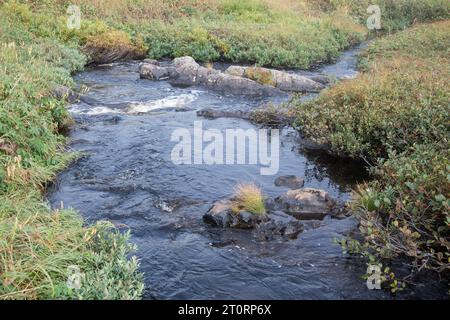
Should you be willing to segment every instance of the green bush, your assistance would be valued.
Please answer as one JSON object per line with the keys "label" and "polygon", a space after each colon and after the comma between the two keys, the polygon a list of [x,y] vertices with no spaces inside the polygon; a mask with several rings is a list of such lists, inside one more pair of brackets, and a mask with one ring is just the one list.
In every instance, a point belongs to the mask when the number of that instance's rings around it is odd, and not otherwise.
{"label": "green bush", "polygon": [[425,144],[448,139],[448,104],[449,94],[447,88],[447,78],[450,71],[448,65],[447,50],[444,44],[450,42],[449,29],[449,22],[441,22],[430,25],[421,26],[377,41],[363,54],[362,62],[367,71],[356,79],[344,82],[326,91],[315,101],[297,106],[298,115],[296,125],[306,134],[321,144],[329,144],[334,152],[357,157],[363,156],[369,160],[375,160],[380,157],[385,159],[389,151],[403,152],[415,144]]}
{"label": "green bush", "polygon": [[440,146],[432,145],[415,145],[411,150],[398,155],[392,153],[387,161],[380,161],[373,173],[377,180],[363,187],[358,191],[356,201],[354,205],[354,211],[361,221],[361,231],[364,236],[365,249],[372,255],[383,259],[403,256],[410,257],[412,272],[426,268],[446,273],[450,272],[450,201],[448,197],[450,193],[450,179],[448,175],[450,167],[450,152],[448,148],[444,151]]}
{"label": "green bush", "polygon": [[170,25],[162,22],[155,22],[148,26],[144,26],[140,31],[144,34],[144,38],[150,49],[149,54],[151,58],[174,57],[188,55],[199,61],[208,62],[223,59],[238,63],[254,63],[261,66],[284,66],[308,68],[317,63],[329,61],[337,57],[344,48],[362,40],[365,34],[364,30],[353,24],[354,30],[338,26],[324,20],[313,24],[299,21],[282,24],[258,24],[230,21],[209,22],[192,20],[186,21],[181,20]]}
{"label": "green bush", "polygon": [[358,249],[374,259],[396,258],[400,256],[409,258],[413,272],[426,268],[448,273],[450,269],[450,227],[449,210],[450,178],[448,174],[450,169],[449,154],[450,118],[448,80],[450,65],[447,46],[450,41],[450,20],[422,25],[373,42],[360,59],[365,71],[355,79],[343,82],[321,94],[317,100],[304,104],[294,102],[298,129],[317,142],[328,144],[332,152],[366,159],[374,164],[373,173],[376,180],[359,188],[353,203],[355,212],[361,219],[361,229],[364,239]]}

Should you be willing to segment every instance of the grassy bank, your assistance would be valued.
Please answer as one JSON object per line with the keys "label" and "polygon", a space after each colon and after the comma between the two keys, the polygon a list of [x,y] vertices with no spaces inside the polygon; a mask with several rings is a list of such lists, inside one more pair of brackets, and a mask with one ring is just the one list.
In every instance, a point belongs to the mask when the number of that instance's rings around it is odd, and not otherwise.
{"label": "grassy bank", "polygon": [[342,50],[364,39],[367,35],[366,21],[369,16],[366,9],[372,4],[377,4],[381,7],[383,32],[391,32],[404,28],[416,22],[422,22],[442,18],[448,16],[449,3],[444,0],[379,0],[375,1],[343,0],[287,0],[283,1],[265,0],[192,0],[167,1],[87,0],[59,1],[49,8],[48,1],[31,0],[26,2],[30,3],[35,9],[47,12],[51,10],[58,16],[64,15],[68,4],[78,4],[84,18],[93,21],[102,21],[110,26],[121,30],[142,42],[147,47],[149,57],[156,59],[189,55],[200,61],[209,62],[219,60],[226,60],[243,63],[254,63],[261,66],[290,67],[306,68],[335,59]]}
{"label": "grassy bank", "polygon": [[[63,151],[65,139],[61,133],[72,123],[63,102],[49,96],[55,85],[72,85],[71,74],[90,62],[104,63],[120,59],[149,57],[156,58],[190,55],[200,61],[226,60],[264,65],[306,68],[336,58],[343,49],[367,37],[365,25],[367,2],[354,0],[313,1],[291,0],[180,0],[176,1],[80,0],[67,1],[24,0],[0,2],[0,298],[111,299],[139,298],[143,289],[137,261],[128,257],[133,248],[111,224],[102,221],[87,227],[78,214],[69,210],[51,211],[42,196],[46,184],[74,158]],[[409,210],[418,210],[418,221],[426,221],[418,247],[432,250],[422,261],[435,268],[445,268],[449,265],[436,263],[448,257],[448,251],[442,250],[447,234],[435,227],[442,219],[442,208],[448,208],[448,190],[440,190],[437,186],[445,187],[442,172],[446,140],[438,143],[448,128],[441,121],[444,115],[429,106],[448,97],[442,87],[442,73],[446,71],[447,57],[426,31],[420,29],[424,48],[433,50],[421,52],[412,44],[413,35],[378,42],[368,54],[364,64],[368,71],[363,81],[338,86],[310,107],[322,115],[316,124],[313,112],[303,114],[300,124],[313,135],[332,144],[335,150],[355,156],[363,154],[372,159],[390,156],[389,160],[379,164],[380,179],[360,195],[359,203],[361,218],[369,224],[372,211],[365,207],[374,204],[385,215],[395,214],[398,227],[410,226]],[[448,13],[448,2],[443,0],[404,1],[378,0],[382,10],[384,31],[388,32],[401,29],[414,23],[445,17]],[[386,131],[382,136],[374,130],[383,112],[373,115],[365,103],[364,93],[379,98],[390,85],[400,90],[383,97],[376,106],[392,101],[411,102],[415,109],[404,103],[398,112],[392,112],[392,122],[380,121]],[[83,19],[80,30],[69,30],[66,25],[68,4],[79,4]],[[82,282],[90,284],[74,291],[66,283],[70,266],[78,266],[84,275]],[[411,179],[417,184],[400,207],[395,198],[404,195]],[[388,55],[409,50],[413,53],[392,62]],[[328,123],[338,123],[338,134],[327,129]],[[425,173],[437,178],[424,187]],[[403,184],[392,183],[398,180],[399,170],[406,180]],[[335,109],[347,115],[330,119]],[[392,71],[391,67],[404,72],[405,80]],[[379,74],[387,74],[392,81],[386,83]],[[407,126],[415,118],[421,126]],[[445,23],[435,25],[438,31],[447,27]],[[367,115],[358,113],[361,106],[368,110]],[[352,117],[354,124],[347,124],[346,116]],[[383,142],[387,136],[395,148]],[[351,110],[341,110],[340,101]],[[439,85],[434,90],[427,81]],[[411,157],[418,160],[408,167]],[[395,173],[391,179],[384,171]],[[442,39],[448,42],[442,32],[438,32]],[[393,138],[404,135],[400,142]],[[431,58],[419,56],[432,53]],[[431,204],[425,199],[436,199]],[[410,96],[408,90],[417,93]]]}
{"label": "grassy bank", "polygon": [[333,152],[363,158],[375,165],[373,170],[376,180],[368,185],[361,186],[354,203],[354,208],[362,223],[361,230],[365,238],[356,248],[373,259],[387,259],[403,256],[408,256],[413,272],[426,268],[448,273],[450,269],[450,231],[449,198],[450,192],[448,171],[450,167],[449,114],[450,93],[448,89],[448,79],[450,72],[450,57],[448,51],[450,40],[450,20],[421,25],[373,42],[363,55],[360,62],[363,73],[354,80],[345,81],[325,92],[314,102],[294,105],[297,115],[297,127],[308,136],[321,143],[328,144]]}
{"label": "grassy bank", "polygon": [[[112,299],[139,298],[142,291],[141,275],[137,272],[138,262],[133,258],[127,258],[133,248],[127,241],[127,235],[121,235],[110,223],[100,222],[86,227],[78,214],[69,210],[51,211],[43,198],[44,185],[55,178],[56,173],[67,165],[73,156],[62,151],[66,139],[60,134],[71,122],[64,102],[48,97],[51,91],[56,84],[71,85],[71,73],[82,68],[87,60],[74,46],[63,44],[54,35],[59,30],[40,23],[39,19],[24,7],[12,5],[0,7],[0,211],[0,299],[40,299],[44,298],[71,299]],[[74,290],[66,284],[72,266],[77,266],[83,274],[80,290]],[[49,28],[46,37],[44,28]]]}

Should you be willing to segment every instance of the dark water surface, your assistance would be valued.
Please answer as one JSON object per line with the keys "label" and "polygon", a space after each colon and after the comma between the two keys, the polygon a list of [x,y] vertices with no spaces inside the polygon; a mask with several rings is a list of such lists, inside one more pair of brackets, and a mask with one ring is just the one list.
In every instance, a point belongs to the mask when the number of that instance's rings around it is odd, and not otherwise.
{"label": "dark water surface", "polygon": [[[70,134],[71,148],[85,155],[61,174],[48,196],[53,207],[74,207],[89,221],[104,219],[129,226],[132,232],[132,241],[138,245],[141,269],[145,274],[146,298],[171,299],[342,299],[351,298],[390,299],[391,295],[380,291],[369,291],[361,277],[365,268],[357,259],[342,255],[340,247],[333,244],[332,240],[353,229],[356,224],[353,219],[337,220],[325,219],[320,228],[306,231],[296,240],[285,242],[258,242],[247,230],[225,230],[208,227],[202,222],[202,216],[216,199],[230,196],[236,183],[250,181],[260,185],[267,196],[277,196],[288,189],[274,187],[275,176],[261,176],[257,165],[174,165],[169,157],[175,142],[170,141],[172,131],[178,128],[192,129],[194,121],[202,120],[204,129],[255,128],[251,123],[238,119],[224,119],[208,120],[196,117],[196,111],[206,107],[224,110],[249,110],[269,101],[240,97],[224,96],[198,88],[175,88],[166,82],[139,80],[138,63],[130,62],[89,70],[76,76],[77,83],[88,88],[87,96],[98,103],[78,103],[70,107],[77,124]],[[303,151],[298,147],[300,138],[291,128],[281,132],[280,167],[278,175],[292,174],[305,177],[306,187],[325,189],[334,197],[344,200],[348,198],[352,187],[367,177],[362,166],[331,158],[318,151]],[[345,53],[336,64],[324,67],[320,71],[338,78],[348,78],[356,75],[356,49]],[[431,284],[415,292],[405,293],[403,297],[442,297],[441,287]],[[287,97],[272,97],[271,101],[280,102]]]}

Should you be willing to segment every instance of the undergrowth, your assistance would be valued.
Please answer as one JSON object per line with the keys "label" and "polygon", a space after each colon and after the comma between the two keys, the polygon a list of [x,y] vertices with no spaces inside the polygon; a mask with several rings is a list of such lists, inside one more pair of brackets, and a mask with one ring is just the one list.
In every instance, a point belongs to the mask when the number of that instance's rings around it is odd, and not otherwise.
{"label": "undergrowth", "polygon": [[372,43],[362,56],[360,62],[363,73],[355,79],[343,82],[321,94],[317,100],[305,104],[292,102],[297,116],[296,125],[299,130],[317,142],[330,145],[332,152],[357,158],[362,158],[373,164],[372,173],[376,179],[371,183],[358,187],[353,204],[354,211],[361,221],[361,229],[364,239],[357,248],[367,256],[380,260],[406,257],[410,260],[411,273],[409,279],[420,270],[431,269],[447,275],[450,270],[450,218],[449,211],[450,179],[449,110],[450,95],[448,88],[448,77],[450,73],[450,57],[447,50],[450,39],[450,21],[419,25]]}
{"label": "undergrowth", "polygon": [[[64,152],[65,138],[59,133],[72,123],[64,102],[50,97],[50,93],[56,85],[72,86],[71,73],[81,69],[87,61],[86,57],[78,51],[74,41],[61,42],[69,31],[57,29],[57,19],[51,25],[41,24],[41,16],[35,15],[26,7],[11,3],[0,7],[0,214],[0,299],[138,299],[144,290],[137,260],[128,256],[135,248],[128,243],[128,234],[119,233],[111,223],[100,222],[87,227],[78,213],[68,210],[51,210],[43,198],[45,187],[75,156]],[[78,268],[81,282],[81,288],[71,287],[68,281],[72,267]]]}

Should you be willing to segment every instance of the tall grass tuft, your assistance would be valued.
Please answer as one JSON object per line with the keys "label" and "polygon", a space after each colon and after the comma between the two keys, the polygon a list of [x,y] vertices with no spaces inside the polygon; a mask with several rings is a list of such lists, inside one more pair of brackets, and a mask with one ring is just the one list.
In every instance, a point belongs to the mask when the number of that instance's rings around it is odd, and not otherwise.
{"label": "tall grass tuft", "polygon": [[262,215],[266,214],[266,210],[264,202],[264,198],[260,187],[253,183],[244,183],[240,184],[235,187],[233,201],[238,211],[244,210],[257,215]]}

